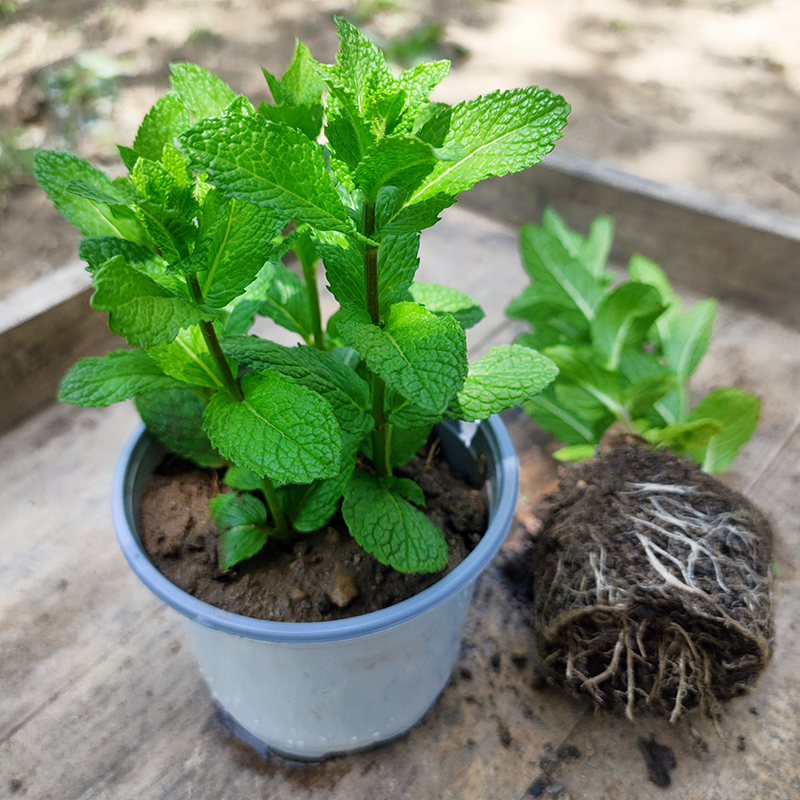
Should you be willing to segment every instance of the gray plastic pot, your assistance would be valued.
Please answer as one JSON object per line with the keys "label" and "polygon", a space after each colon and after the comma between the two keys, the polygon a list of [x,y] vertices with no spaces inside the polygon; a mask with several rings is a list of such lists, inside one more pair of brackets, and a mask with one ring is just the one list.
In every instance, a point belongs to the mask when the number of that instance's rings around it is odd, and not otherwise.
{"label": "gray plastic pot", "polygon": [[445,422],[437,428],[446,456],[459,470],[476,475],[480,466],[485,470],[490,522],[482,540],[463,563],[437,583],[412,598],[379,611],[344,620],[313,623],[290,623],[259,620],[223,611],[197,599],[172,584],[147,560],[137,529],[140,502],[144,486],[165,452],[142,426],[135,431],[120,457],[114,479],[112,509],[118,541],[132,569],[149,589],[181,615],[202,672],[220,706],[244,732],[277,753],[296,759],[312,760],[369,747],[401,735],[418,723],[442,691],[457,661],[466,614],[476,580],[498,550],[511,526],[518,490],[518,461],[510,437],[498,416],[478,424]]}

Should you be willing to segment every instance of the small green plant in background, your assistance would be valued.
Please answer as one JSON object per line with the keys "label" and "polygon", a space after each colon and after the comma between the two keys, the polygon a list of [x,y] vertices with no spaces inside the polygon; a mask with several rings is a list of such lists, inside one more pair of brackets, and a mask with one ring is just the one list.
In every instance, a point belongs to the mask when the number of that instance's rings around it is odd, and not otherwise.
{"label": "small green plant in background", "polygon": [[[257,553],[267,541],[319,529],[340,509],[354,539],[381,561],[403,572],[439,571],[447,561],[445,538],[420,511],[425,499],[420,486],[393,473],[425,443],[434,425],[447,416],[472,422],[536,395],[557,371],[549,359],[519,344],[495,348],[469,365],[464,330],[484,315],[475,302],[447,286],[415,283],[420,231],[434,224],[460,193],[484,178],[521,170],[541,160],[560,136],[570,108],[561,97],[538,87],[497,92],[452,106],[428,101],[430,92],[448,74],[448,62],[427,63],[394,75],[381,52],[347,21],[338,20],[341,50],[334,65],[316,63],[302,42],[283,77],[264,72],[274,102],[255,107],[218,78],[191,63],[171,65],[172,90],[148,112],[131,147],[119,148],[129,175],[113,180],[73,154],[50,151],[36,155],[36,176],[57,207],[84,235],[79,251],[93,277],[92,307],[108,313],[110,327],[133,347],[81,361],[64,377],[59,398],[80,405],[100,407],[132,397],[148,428],[172,451],[203,466],[227,469],[225,481],[237,491],[216,497],[211,508],[221,531],[220,564],[224,570]],[[299,346],[289,347],[248,334],[258,314],[295,333]],[[320,260],[339,310],[327,321],[321,319],[316,274]],[[282,260],[292,250],[301,267],[294,272]]]}
{"label": "small green plant in background", "polygon": [[520,234],[521,257],[532,284],[508,305],[507,315],[528,322],[532,329],[515,340],[545,354],[555,362],[560,372],[556,380],[536,397],[524,402],[525,409],[539,424],[567,446],[555,454],[563,460],[575,460],[590,456],[608,429],[614,424],[629,432],[638,433],[654,446],[669,448],[700,463],[707,472],[727,471],[741,446],[753,435],[761,408],[757,398],[735,387],[717,388],[693,407],[690,402],[688,382],[709,346],[717,302],[706,298],[685,311],[660,266],[640,255],[633,255],[628,266],[628,280],[619,283],[606,265],[614,233],[613,221],[604,215],[594,220],[587,237],[571,230],[553,209],[546,209],[541,225],[525,225]]}

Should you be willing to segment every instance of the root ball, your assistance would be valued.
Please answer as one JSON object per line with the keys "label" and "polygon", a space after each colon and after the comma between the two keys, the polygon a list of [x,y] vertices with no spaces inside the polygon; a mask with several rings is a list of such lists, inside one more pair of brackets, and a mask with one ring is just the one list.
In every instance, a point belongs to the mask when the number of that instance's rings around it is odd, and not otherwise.
{"label": "root ball", "polygon": [[623,709],[629,718],[646,709],[676,721],[683,711],[697,707],[712,715],[721,702],[750,690],[771,658],[774,633],[771,569],[772,533],[766,518],[745,498],[695,466],[667,451],[653,452],[649,448],[629,442],[566,470],[558,492],[550,501],[533,560],[533,585],[538,647],[550,679],[604,707]]}

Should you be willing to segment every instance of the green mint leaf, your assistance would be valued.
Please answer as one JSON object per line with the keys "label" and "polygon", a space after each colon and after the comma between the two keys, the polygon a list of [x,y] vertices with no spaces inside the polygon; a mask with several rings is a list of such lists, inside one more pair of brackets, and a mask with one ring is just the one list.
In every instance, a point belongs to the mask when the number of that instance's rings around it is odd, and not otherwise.
{"label": "green mint leaf", "polygon": [[336,18],[340,49],[334,65],[317,64],[317,68],[324,81],[333,89],[343,89],[352,95],[358,108],[365,109],[370,103],[375,94],[382,91],[390,91],[396,89],[396,81],[383,53],[363,34],[354,26],[341,17]]}
{"label": "green mint leaf", "polygon": [[[386,446],[387,450],[387,462],[390,467],[397,467],[408,463],[427,442],[430,436],[433,425],[443,420],[440,414],[433,423],[425,424],[419,427],[408,428],[395,425],[387,426]],[[425,505],[423,501],[417,505]]]}
{"label": "green mint leaf", "polygon": [[226,470],[223,482],[225,485],[241,491],[252,492],[261,491],[262,487],[261,482],[261,478],[255,473],[242,467],[232,466]]}
{"label": "green mint leaf", "polygon": [[615,225],[613,219],[608,216],[601,216],[592,221],[589,235],[581,245],[577,256],[591,274],[607,283],[612,283],[614,274],[606,270],[608,259],[613,241]]}
{"label": "green mint leaf", "polygon": [[[78,251],[79,257],[87,263],[89,272],[93,275],[108,261],[117,256],[121,256],[129,266],[146,273],[157,280],[164,276],[166,264],[163,260],[151,251],[132,242],[112,236],[84,237],[80,242]],[[169,276],[170,281],[174,276]]]}
{"label": "green mint leaf", "polygon": [[623,390],[622,399],[623,403],[628,410],[629,415],[633,420],[648,415],[654,405],[676,387],[675,376],[668,374],[656,374],[640,380],[627,387]]}
{"label": "green mint leaf", "polygon": [[199,272],[198,278],[205,304],[215,308],[222,308],[239,296],[254,281],[273,251],[272,239],[284,228],[285,221],[269,208],[261,208],[239,200],[225,198],[213,189],[205,198],[197,246],[202,255],[202,267]]}
{"label": "green mint leaf", "polygon": [[450,287],[434,283],[414,283],[410,288],[412,297],[415,302],[427,308],[430,312],[440,316],[450,313],[461,325],[465,329],[472,327],[483,319],[485,315],[480,305],[465,294]]}
{"label": "green mint leaf", "polygon": [[[366,311],[366,286],[364,272],[364,252],[363,245],[341,235],[326,233],[315,237],[317,250],[325,265],[330,291],[343,308]],[[415,232],[403,235],[387,236],[381,241],[378,251],[378,289],[381,315],[387,314],[392,304],[408,299],[408,292],[419,264],[418,254],[419,246],[419,237]]]}
{"label": "green mint leaf", "polygon": [[434,150],[431,145],[413,136],[402,134],[379,139],[375,145],[366,153],[356,168],[354,175],[355,185],[363,191],[367,202],[374,203],[382,186],[390,185],[406,190],[411,189],[431,171],[437,160]]}
{"label": "green mint leaf", "polygon": [[409,429],[429,427],[441,421],[443,414],[439,412],[432,412],[419,406],[392,389],[388,387],[385,398],[385,413],[388,422],[396,427]]}
{"label": "green mint leaf", "polygon": [[228,529],[220,536],[219,564],[222,571],[230,569],[237,564],[258,554],[267,543],[272,529],[258,525],[243,525]]}
{"label": "green mint leaf", "polygon": [[346,487],[355,471],[359,444],[362,437],[358,435],[342,434],[342,452],[338,475],[324,480],[318,480],[308,486],[281,487],[279,491],[283,507],[296,512],[293,518],[293,527],[300,532],[312,532],[327,524],[340,507],[340,502]]}
{"label": "green mint leaf", "polygon": [[564,462],[568,462],[579,461],[593,456],[595,451],[595,446],[591,444],[578,444],[564,447],[557,450],[552,454],[554,459]]}
{"label": "green mint leaf", "polygon": [[593,320],[597,310],[604,298],[604,284],[592,275],[580,261],[572,257],[560,241],[548,231],[535,225],[524,225],[520,234],[520,248],[523,264],[532,282],[531,290],[537,294],[539,302],[544,302],[568,309],[578,310],[588,322]]}
{"label": "green mint leaf", "polygon": [[161,161],[165,145],[172,145],[180,134],[191,126],[191,120],[189,111],[177,94],[169,93],[160,98],[154,105],[145,117],[134,140],[133,149],[138,155],[153,161]]}
{"label": "green mint leaf", "polygon": [[266,475],[278,482],[308,483],[318,478],[331,477],[337,472],[341,447],[339,427],[328,403],[317,394],[275,371],[251,373],[242,378],[243,401],[238,402],[222,391],[211,399],[205,413],[206,428],[213,444],[227,459],[260,475]]}
{"label": "green mint leaf", "polygon": [[215,317],[215,311],[194,304],[186,298],[175,295],[146,275],[129,266],[118,256],[106,263],[94,276],[95,292],[91,300],[92,308],[109,312],[109,327],[116,334],[125,337],[130,345],[147,346],[174,339],[180,330]]}
{"label": "green mint leaf", "polygon": [[[127,239],[142,244],[147,244],[147,237],[139,224],[130,214],[125,206],[125,199],[108,176],[82,159],[71,154],[54,151],[38,151],[34,159],[34,174],[39,184],[54,204],[57,210],[85,236],[113,236]],[[69,187],[77,185],[85,185],[107,199],[110,204],[74,193]],[[120,213],[121,208],[127,213]]]}
{"label": "green mint leaf", "polygon": [[604,298],[591,325],[592,342],[599,352],[604,355],[606,369],[617,370],[624,351],[641,347],[654,321],[664,310],[659,294],[652,286],[632,282],[620,285]]}
{"label": "green mint leaf", "polygon": [[470,188],[477,182],[486,178],[519,171],[540,162],[545,155],[552,150],[565,124],[570,108],[563,98],[539,86],[505,91],[497,91],[476,99],[458,104],[453,109],[447,142],[457,142],[464,147],[464,156],[455,162],[439,162],[414,193],[410,202],[418,202],[441,193],[455,195]]}
{"label": "green mint leaf", "polygon": [[251,116],[228,116],[205,120],[182,136],[183,150],[189,154],[196,170],[207,174],[207,180],[218,187],[224,194],[261,206],[271,207],[281,216],[310,224],[319,230],[332,230],[349,233],[355,229],[326,168],[321,148],[300,132],[285,125],[272,123],[259,115]]}
{"label": "green mint leaf", "polygon": [[371,370],[376,373],[392,388],[425,409],[443,412],[456,392],[461,388],[467,373],[466,340],[463,329],[452,316],[437,317],[415,303],[403,302],[393,306],[383,327],[374,325],[364,312],[348,312],[339,323],[339,330],[344,340],[356,348]]}
{"label": "green mint leaf", "polygon": [[654,287],[659,293],[662,303],[667,310],[656,320],[656,328],[660,339],[668,338],[670,322],[679,312],[681,305],[680,298],[675,294],[665,273],[656,263],[636,253],[629,261],[629,274],[631,280]]}
{"label": "green mint leaf", "polygon": [[674,424],[665,427],[646,430],[642,434],[646,440],[656,447],[670,448],[680,455],[692,451],[698,451],[704,449],[712,437],[722,432],[725,426],[717,420],[709,419],[699,419],[694,421]]}
{"label": "green mint leaf", "polygon": [[[167,374],[189,385],[206,387],[216,390],[224,389],[225,383],[215,359],[211,354],[199,326],[195,325],[180,331],[174,340],[168,343],[164,342],[148,348],[147,352],[152,359]],[[228,365],[234,375],[238,372],[238,366],[232,359],[228,359]]]}
{"label": "green mint leaf", "polygon": [[256,282],[247,296],[256,299],[260,298],[261,302],[258,308],[258,313],[271,319],[279,325],[301,336],[306,342],[310,342],[313,335],[313,330],[307,289],[301,278],[295,273],[280,262],[269,262],[261,271]]}
{"label": "green mint leaf", "polygon": [[288,347],[252,336],[229,336],[222,339],[221,343],[224,350],[238,361],[258,371],[272,368],[292,378],[299,384],[318,392],[331,406],[343,430],[354,433],[365,433],[372,429],[374,422],[370,412],[369,386],[355,371],[341,362],[330,353],[306,346]]}
{"label": "green mint leaf", "polygon": [[136,408],[147,428],[168,450],[205,468],[218,468],[224,466],[225,461],[212,445],[203,425],[203,418],[205,403],[197,393],[189,388],[161,389],[137,395],[135,400]]}
{"label": "green mint leaf", "polygon": [[662,338],[662,350],[666,364],[675,374],[680,382],[685,382],[691,376],[699,364],[707,349],[711,338],[718,303],[712,299],[706,299],[697,303],[685,312],[673,315]]}
{"label": "green mint leaf", "polygon": [[376,204],[376,237],[381,238],[391,235],[406,234],[415,234],[439,222],[441,212],[455,203],[456,199],[452,195],[441,194],[410,206],[405,205],[407,193],[395,187],[385,187],[379,192]]}
{"label": "green mint leaf", "polygon": [[387,481],[385,485],[375,477],[359,472],[354,475],[347,488],[342,508],[342,512],[351,533],[361,546],[383,563],[405,573],[433,572],[443,569],[447,562],[447,546],[442,532],[427,520],[424,514],[408,502],[393,481]]}
{"label": "green mint leaf", "polygon": [[434,88],[449,74],[450,62],[445,60],[423,63],[403,71],[397,80],[397,84],[405,93],[407,99],[404,117],[414,121],[428,105],[444,105],[442,104],[429,104],[428,99]]}
{"label": "green mint leaf", "polygon": [[228,108],[233,101],[237,98],[237,94],[222,80],[205,69],[194,64],[180,62],[170,64],[170,80],[173,90],[189,110],[195,121],[219,115]]}
{"label": "green mint leaf", "polygon": [[175,384],[144,351],[137,350],[117,350],[100,357],[91,357],[81,360],[68,371],[61,383],[58,395],[58,401],[82,406],[104,407],[155,389],[171,387]]}
{"label": "green mint leaf", "polygon": [[267,511],[264,503],[251,494],[224,493],[218,495],[211,500],[209,504],[212,517],[216,525],[220,528],[236,527],[242,525],[263,525],[267,520]]}
{"label": "green mint leaf", "polygon": [[749,440],[756,428],[760,413],[760,401],[751,394],[734,387],[727,387],[713,391],[696,405],[688,415],[687,422],[709,419],[720,423],[724,426],[722,431],[711,438],[705,446],[689,449],[690,455],[700,463],[705,471],[716,473],[724,472],[729,468],[742,445]]}
{"label": "green mint leaf", "polygon": [[[560,381],[555,386],[551,385],[538,395],[523,403],[523,408],[541,427],[567,445],[578,445],[598,442],[602,434],[614,420],[614,415],[579,386]],[[576,399],[584,405],[575,404]]]}
{"label": "green mint leaf", "polygon": [[547,354],[555,363],[560,373],[559,377],[571,382],[583,389],[590,396],[618,417],[622,417],[624,413],[622,394],[622,382],[619,374],[600,366],[603,360],[598,352],[592,348],[572,348],[562,345],[549,348]]}
{"label": "green mint leaf", "polygon": [[453,414],[456,418],[468,421],[483,419],[519,404],[537,394],[553,381],[558,373],[556,366],[549,358],[531,349],[518,345],[493,346],[482,358],[470,365],[467,377],[453,404]]}

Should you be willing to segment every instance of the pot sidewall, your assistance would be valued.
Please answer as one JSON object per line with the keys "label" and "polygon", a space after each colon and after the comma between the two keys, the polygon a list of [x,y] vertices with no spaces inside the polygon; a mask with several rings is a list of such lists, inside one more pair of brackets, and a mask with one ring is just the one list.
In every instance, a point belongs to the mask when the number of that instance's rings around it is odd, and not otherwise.
{"label": "pot sidewall", "polygon": [[475,581],[502,544],[512,522],[518,488],[518,462],[509,435],[497,416],[476,425],[446,422],[439,430],[446,456],[458,468],[475,476],[485,464],[490,523],[482,540],[462,564],[436,584],[412,598],[383,610],[348,619],[316,623],[281,623],[253,619],[217,609],[183,592],[157,571],[145,554],[138,534],[139,506],[144,486],[165,452],[141,426],[132,436],[120,458],[115,476],[112,506],[115,528],[125,557],[144,584],[180,614],[202,672],[222,710],[248,734],[274,751],[294,758],[315,759],[368,747],[404,734],[420,720],[440,695],[458,659],[461,638]]}

